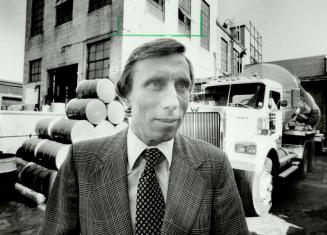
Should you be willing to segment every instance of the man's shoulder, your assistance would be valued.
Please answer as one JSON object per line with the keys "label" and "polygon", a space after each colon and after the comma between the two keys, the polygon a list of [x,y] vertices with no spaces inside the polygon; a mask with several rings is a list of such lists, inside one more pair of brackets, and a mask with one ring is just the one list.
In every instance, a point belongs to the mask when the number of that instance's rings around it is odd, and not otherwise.
{"label": "man's shoulder", "polygon": [[76,158],[80,161],[86,160],[90,161],[91,159],[95,160],[98,158],[101,160],[104,154],[121,147],[126,144],[126,131],[122,131],[114,135],[100,138],[82,141],[76,143],[72,145],[72,151],[74,158]]}

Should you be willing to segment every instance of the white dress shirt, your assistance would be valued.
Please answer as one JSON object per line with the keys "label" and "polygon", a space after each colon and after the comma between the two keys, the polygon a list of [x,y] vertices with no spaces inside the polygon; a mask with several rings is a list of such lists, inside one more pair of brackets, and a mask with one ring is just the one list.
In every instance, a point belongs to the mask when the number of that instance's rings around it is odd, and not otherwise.
{"label": "white dress shirt", "polygon": [[127,151],[128,157],[127,171],[128,179],[128,187],[129,201],[132,221],[133,229],[134,233],[135,231],[136,208],[137,190],[138,183],[141,175],[145,167],[146,160],[139,155],[147,148],[151,148],[156,147],[164,154],[165,158],[160,160],[156,166],[156,173],[163,195],[165,202],[167,198],[168,184],[171,163],[172,161],[172,155],[174,139],[166,142],[163,142],[156,146],[148,146],[135,135],[131,128],[129,127],[127,137]]}

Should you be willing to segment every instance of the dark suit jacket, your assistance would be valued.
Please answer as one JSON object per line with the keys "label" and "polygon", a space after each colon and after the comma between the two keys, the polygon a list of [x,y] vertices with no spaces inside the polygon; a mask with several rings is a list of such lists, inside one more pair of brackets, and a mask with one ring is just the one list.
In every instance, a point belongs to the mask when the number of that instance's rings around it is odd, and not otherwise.
{"label": "dark suit jacket", "polygon": [[[60,169],[47,204],[44,221],[39,232],[43,234],[132,234],[132,227],[128,195],[127,164],[127,129],[115,135],[105,138],[77,143],[72,146],[70,155]],[[175,139],[173,150],[173,155],[169,181],[166,209],[162,230],[162,234],[248,234],[245,218],[240,198],[229,161],[224,153],[217,148],[207,143],[182,136],[178,134]]]}

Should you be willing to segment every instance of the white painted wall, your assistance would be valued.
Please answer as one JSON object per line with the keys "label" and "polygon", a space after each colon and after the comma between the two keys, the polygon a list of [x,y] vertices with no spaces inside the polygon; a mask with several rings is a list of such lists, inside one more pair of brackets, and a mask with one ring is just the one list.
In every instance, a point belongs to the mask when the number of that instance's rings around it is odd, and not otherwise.
{"label": "white painted wall", "polygon": [[[154,15],[153,11],[149,10],[147,0],[125,0],[124,9],[124,17],[123,34],[146,34],[149,36],[123,36],[122,40],[122,65],[123,67],[132,50],[146,41],[153,40],[162,37],[171,37],[183,43],[186,47],[186,55],[192,62],[194,66],[195,77],[200,78],[213,77],[215,74],[215,61],[213,53],[216,48],[216,23],[215,23],[217,16],[217,2],[214,0],[206,1],[210,6],[210,52],[200,46],[200,37],[177,37],[173,34],[181,34],[178,30],[178,1],[167,0],[165,6],[165,20],[163,21]],[[201,2],[200,0],[192,0],[191,11],[192,18],[191,27],[191,34],[200,34],[200,24]],[[164,35],[165,36],[154,35],[159,34]]]}

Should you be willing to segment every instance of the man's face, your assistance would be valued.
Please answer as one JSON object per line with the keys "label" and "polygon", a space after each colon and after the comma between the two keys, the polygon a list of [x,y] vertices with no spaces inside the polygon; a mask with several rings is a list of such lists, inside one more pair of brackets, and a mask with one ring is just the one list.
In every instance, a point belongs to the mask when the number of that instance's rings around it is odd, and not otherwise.
{"label": "man's face", "polygon": [[148,145],[156,145],[164,141],[167,141],[175,137],[177,131],[182,121],[188,106],[191,82],[189,68],[188,64],[184,56],[180,54],[172,54],[172,55],[155,58],[149,58],[137,62],[133,68],[132,83],[132,88],[126,99],[126,104],[132,108],[131,118],[132,117],[131,127],[133,131],[142,141]]}

